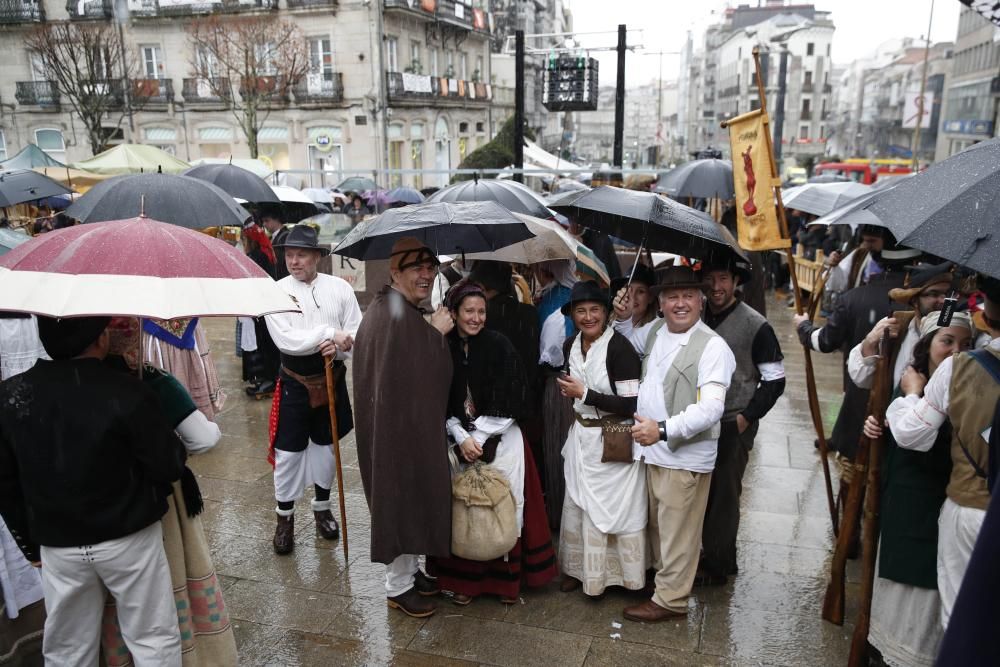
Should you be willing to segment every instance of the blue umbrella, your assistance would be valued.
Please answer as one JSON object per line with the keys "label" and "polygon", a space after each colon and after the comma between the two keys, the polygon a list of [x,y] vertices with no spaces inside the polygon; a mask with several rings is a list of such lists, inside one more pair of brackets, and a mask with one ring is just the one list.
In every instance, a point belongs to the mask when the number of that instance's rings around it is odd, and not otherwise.
{"label": "blue umbrella", "polygon": [[390,190],[386,194],[386,198],[388,202],[393,203],[416,204],[424,202],[426,198],[420,191],[407,187],[398,187]]}
{"label": "blue umbrella", "polygon": [[31,237],[22,232],[0,227],[0,255],[5,254],[14,248],[28,241]]}

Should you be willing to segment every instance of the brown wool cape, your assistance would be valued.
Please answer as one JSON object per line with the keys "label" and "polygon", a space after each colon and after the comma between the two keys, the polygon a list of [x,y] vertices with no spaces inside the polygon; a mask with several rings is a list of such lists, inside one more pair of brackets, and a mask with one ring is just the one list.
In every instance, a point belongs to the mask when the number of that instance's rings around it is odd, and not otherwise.
{"label": "brown wool cape", "polygon": [[371,561],[388,564],[398,555],[413,554],[446,557],[450,555],[451,511],[451,483],[445,427],[452,363],[447,341],[397,290],[387,287],[380,291],[368,308],[356,335],[353,356],[354,416],[359,465],[371,517]]}

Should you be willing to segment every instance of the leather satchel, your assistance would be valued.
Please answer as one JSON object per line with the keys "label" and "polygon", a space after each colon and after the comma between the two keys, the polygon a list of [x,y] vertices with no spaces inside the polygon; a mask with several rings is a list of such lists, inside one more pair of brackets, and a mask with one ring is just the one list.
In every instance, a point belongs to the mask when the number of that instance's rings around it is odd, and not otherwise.
{"label": "leather satchel", "polygon": [[601,423],[603,446],[601,462],[610,462],[633,463],[633,439],[631,433],[632,424],[628,422],[622,422],[610,415],[601,418]]}

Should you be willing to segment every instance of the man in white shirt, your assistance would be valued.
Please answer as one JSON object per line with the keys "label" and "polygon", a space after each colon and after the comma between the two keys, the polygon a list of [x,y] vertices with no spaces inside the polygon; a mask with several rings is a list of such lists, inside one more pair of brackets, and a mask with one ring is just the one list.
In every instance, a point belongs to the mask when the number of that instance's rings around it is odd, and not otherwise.
{"label": "man in white shirt", "polygon": [[701,321],[705,287],[701,278],[688,267],[676,266],[661,273],[661,281],[654,289],[663,317],[637,329],[632,326],[631,309],[622,292],[615,301],[616,329],[628,338],[644,358],[633,434],[635,459],[645,463],[649,498],[649,536],[656,572],[653,599],[624,609],[624,617],[632,621],[655,622],[685,616],[698,564],[703,527],[727,390],[736,367],[735,357],[725,341]]}
{"label": "man in white shirt", "polygon": [[334,399],[326,394],[325,364],[333,363],[335,377],[335,402],[339,437],[345,437],[354,427],[343,361],[351,349],[362,315],[352,287],[340,278],[318,272],[318,261],[330,251],[319,246],[316,230],[307,225],[296,225],[276,248],[284,256],[290,275],[278,281],[278,285],[288,292],[301,309],[301,313],[281,313],[266,316],[268,330],[281,354],[281,368],[272,406],[269,460],[274,466],[277,525],[273,544],[276,554],[288,554],[294,549],[294,502],[302,496],[306,485],[314,485],[315,497],[312,503],[317,532],[323,539],[333,540],[339,538],[339,527],[330,510],[330,493],[335,471],[328,401]]}

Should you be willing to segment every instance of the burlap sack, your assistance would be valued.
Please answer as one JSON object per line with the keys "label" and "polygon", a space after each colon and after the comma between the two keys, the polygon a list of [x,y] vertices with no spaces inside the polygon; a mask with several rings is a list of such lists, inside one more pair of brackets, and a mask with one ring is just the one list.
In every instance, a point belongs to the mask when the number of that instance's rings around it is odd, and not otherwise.
{"label": "burlap sack", "polygon": [[516,503],[508,481],[493,466],[477,463],[458,475],[453,480],[452,539],[451,551],[454,556],[477,561],[489,561],[507,554],[514,546],[518,538],[516,511]]}

